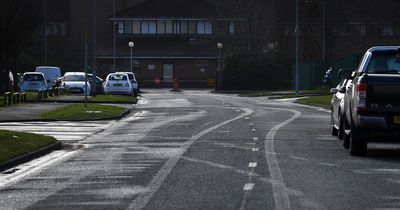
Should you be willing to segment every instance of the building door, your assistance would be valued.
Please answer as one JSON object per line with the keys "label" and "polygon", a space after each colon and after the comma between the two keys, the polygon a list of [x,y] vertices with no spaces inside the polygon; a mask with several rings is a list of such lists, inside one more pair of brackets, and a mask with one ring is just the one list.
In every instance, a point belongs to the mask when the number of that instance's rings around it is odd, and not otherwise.
{"label": "building door", "polygon": [[173,82],[173,78],[174,72],[173,73],[174,65],[172,64],[163,64],[163,82],[166,83],[171,83]]}

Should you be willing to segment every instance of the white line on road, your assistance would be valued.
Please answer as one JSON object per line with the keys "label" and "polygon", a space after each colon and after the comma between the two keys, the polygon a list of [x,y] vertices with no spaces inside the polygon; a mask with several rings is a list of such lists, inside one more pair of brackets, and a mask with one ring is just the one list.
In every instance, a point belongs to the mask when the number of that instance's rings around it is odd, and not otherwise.
{"label": "white line on road", "polygon": [[257,137],[253,137],[253,140],[256,141],[260,138]]}
{"label": "white line on road", "polygon": [[272,182],[273,193],[275,202],[275,209],[280,210],[286,210],[291,209],[290,202],[286,186],[284,182],[276,155],[274,148],[274,139],[276,134],[279,129],[295,120],[301,116],[301,113],[295,110],[272,108],[268,108],[271,109],[283,111],[289,111],[295,114],[289,119],[279,124],[271,129],[268,133],[265,140],[265,153],[268,165],[268,167]]}
{"label": "white line on road", "polygon": [[244,108],[245,113],[242,114],[236,117],[216,125],[200,132],[192,137],[187,141],[183,144],[173,157],[169,158],[167,161],[153,178],[147,187],[148,191],[147,191],[142,194],[138,195],[134,201],[130,205],[127,209],[141,209],[145,207],[154,194],[159,188],[165,180],[177,163],[178,161],[188,149],[196,140],[200,138],[206,134],[223,126],[237,120],[245,117],[253,113],[253,111],[249,109]]}
{"label": "white line on road", "polygon": [[254,183],[246,183],[243,188],[244,191],[248,191],[253,190],[254,186],[255,186]]}
{"label": "white line on road", "polygon": [[254,152],[258,152],[259,150],[259,148],[252,148],[253,153]]}
{"label": "white line on road", "polygon": [[257,129],[252,129],[253,132],[257,131],[255,130]]}

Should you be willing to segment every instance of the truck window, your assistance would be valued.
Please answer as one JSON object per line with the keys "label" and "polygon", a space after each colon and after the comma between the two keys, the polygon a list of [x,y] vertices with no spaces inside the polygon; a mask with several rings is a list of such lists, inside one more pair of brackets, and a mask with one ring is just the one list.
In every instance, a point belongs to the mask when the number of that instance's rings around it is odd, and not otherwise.
{"label": "truck window", "polygon": [[395,53],[383,53],[381,54],[373,54],[368,64],[367,69],[367,73],[376,74],[399,74],[400,72],[400,56],[399,56]]}

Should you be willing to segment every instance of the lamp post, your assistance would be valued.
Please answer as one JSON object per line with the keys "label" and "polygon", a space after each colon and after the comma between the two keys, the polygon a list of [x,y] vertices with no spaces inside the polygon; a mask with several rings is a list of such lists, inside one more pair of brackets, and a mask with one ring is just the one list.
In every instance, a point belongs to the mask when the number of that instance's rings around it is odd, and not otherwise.
{"label": "lamp post", "polygon": [[134,42],[129,42],[128,45],[130,48],[130,71],[133,72],[133,52]]}
{"label": "lamp post", "polygon": [[218,89],[218,74],[220,73],[221,69],[221,51],[223,47],[223,44],[221,43],[217,43],[218,53],[218,68],[216,73],[215,84],[215,91],[219,90]]}

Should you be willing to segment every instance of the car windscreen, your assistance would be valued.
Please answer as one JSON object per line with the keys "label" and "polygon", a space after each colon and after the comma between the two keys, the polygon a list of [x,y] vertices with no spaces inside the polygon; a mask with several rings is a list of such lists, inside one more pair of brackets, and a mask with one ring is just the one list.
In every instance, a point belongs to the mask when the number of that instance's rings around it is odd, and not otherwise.
{"label": "car windscreen", "polygon": [[387,52],[373,53],[367,67],[367,73],[376,74],[399,74],[400,72],[400,53],[396,51],[391,51]]}
{"label": "car windscreen", "polygon": [[64,77],[64,81],[85,81],[85,76],[83,75],[67,75]]}
{"label": "car windscreen", "polygon": [[116,81],[126,80],[125,81],[127,80],[127,76],[125,75],[110,75],[109,80]]}
{"label": "car windscreen", "polygon": [[23,80],[28,81],[44,81],[44,79],[43,75],[39,74],[26,74],[23,76]]}

